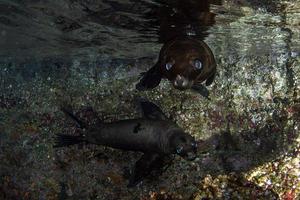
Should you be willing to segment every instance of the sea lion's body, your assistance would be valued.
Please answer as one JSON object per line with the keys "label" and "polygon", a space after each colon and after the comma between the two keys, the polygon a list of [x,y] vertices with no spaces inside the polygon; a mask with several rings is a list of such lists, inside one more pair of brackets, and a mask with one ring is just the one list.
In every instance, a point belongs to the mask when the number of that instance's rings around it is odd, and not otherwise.
{"label": "sea lion's body", "polygon": [[145,177],[149,175],[151,171],[163,168],[165,158],[173,154],[177,154],[186,159],[194,159],[197,147],[194,137],[186,133],[175,123],[168,119],[156,105],[147,101],[142,101],[140,102],[144,117],[135,119],[129,119],[108,123],[98,123],[93,126],[87,126],[80,120],[69,110],[63,108],[62,111],[65,113],[77,122],[78,127],[83,129],[82,134],[77,136],[62,134],[57,134],[55,147],[62,147],[77,144],[83,142],[105,146],[124,150],[137,151],[143,152],[145,154],[137,161],[131,177],[128,186],[134,186],[140,182]]}
{"label": "sea lion's body", "polygon": [[139,82],[136,87],[139,90],[148,90],[154,88],[159,85],[161,79],[165,78],[169,80],[177,90],[178,89],[182,90],[187,89],[196,89],[202,82],[206,81],[206,86],[210,85],[213,81],[216,73],[216,63],[213,54],[208,45],[204,42],[200,40],[195,39],[188,37],[179,37],[168,42],[164,44],[160,51],[159,58],[156,64],[151,68],[147,72],[143,73],[143,76]]}
{"label": "sea lion's body", "polygon": [[172,153],[169,146],[168,142],[173,132],[169,130],[174,130],[183,131],[177,125],[169,121],[161,120],[156,120],[140,118],[141,119],[133,119],[123,120],[115,122],[109,123],[105,123],[100,126],[94,127],[86,131],[86,140],[90,143],[107,146],[114,148],[125,150],[138,151],[146,153],[152,152],[150,153],[168,154]]}

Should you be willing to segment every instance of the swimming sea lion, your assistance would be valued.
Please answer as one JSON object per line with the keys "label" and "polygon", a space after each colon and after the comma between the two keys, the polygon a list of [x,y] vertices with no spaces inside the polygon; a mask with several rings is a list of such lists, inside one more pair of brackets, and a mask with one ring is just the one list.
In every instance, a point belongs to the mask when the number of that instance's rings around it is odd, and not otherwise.
{"label": "swimming sea lion", "polygon": [[61,134],[56,134],[56,143],[53,147],[62,147],[77,144],[82,142],[106,146],[123,150],[138,151],[145,153],[136,164],[130,179],[129,186],[133,186],[139,183],[145,176],[149,175],[152,170],[163,168],[164,164],[163,160],[170,155],[175,154],[189,160],[194,159],[197,148],[197,144],[194,138],[173,122],[166,117],[158,106],[148,101],[142,100],[140,103],[143,113],[143,117],[141,118],[123,120],[110,123],[103,123],[90,127],[86,125],[75,116],[68,109],[62,109],[64,112],[77,122],[78,126],[85,129],[83,135],[76,136]]}
{"label": "swimming sea lion", "polygon": [[200,87],[202,82],[205,81],[206,85],[207,86],[211,85],[215,77],[216,71],[216,64],[213,53],[205,42],[188,37],[181,37],[170,41],[165,44],[161,49],[160,53],[159,58],[156,64],[146,72],[142,74],[142,78],[136,86],[137,90],[146,90],[154,88],[159,85],[162,78],[166,78],[172,83],[175,88],[180,90],[191,89],[196,89]]}

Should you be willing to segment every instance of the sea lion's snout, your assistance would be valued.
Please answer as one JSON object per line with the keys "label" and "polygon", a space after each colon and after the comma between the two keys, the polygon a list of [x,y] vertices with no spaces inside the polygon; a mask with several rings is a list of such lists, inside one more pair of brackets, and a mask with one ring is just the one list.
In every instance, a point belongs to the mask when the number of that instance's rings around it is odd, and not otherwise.
{"label": "sea lion's snout", "polygon": [[197,144],[194,138],[190,135],[186,133],[182,132],[178,132],[176,133],[175,133],[173,138],[172,139],[171,144],[175,149],[175,154],[176,154],[187,160],[193,160],[196,158],[197,150]]}
{"label": "sea lion's snout", "polygon": [[186,151],[186,156],[184,158],[187,160],[193,160],[197,157],[196,152],[197,154],[197,144],[196,142],[193,142],[190,144],[190,148],[189,146],[187,153]]}
{"label": "sea lion's snout", "polygon": [[183,149],[182,152],[177,153],[177,154],[186,160],[190,160],[189,161],[193,160],[197,157],[196,152],[194,149],[186,148],[188,149]]}
{"label": "sea lion's snout", "polygon": [[192,84],[193,86],[193,83],[185,77],[180,75],[177,75],[173,82],[173,86],[177,89],[182,90],[184,90],[191,87]]}
{"label": "sea lion's snout", "polygon": [[197,155],[193,152],[188,152],[187,155],[186,160],[191,160],[189,161],[194,160],[195,160],[196,156]]}

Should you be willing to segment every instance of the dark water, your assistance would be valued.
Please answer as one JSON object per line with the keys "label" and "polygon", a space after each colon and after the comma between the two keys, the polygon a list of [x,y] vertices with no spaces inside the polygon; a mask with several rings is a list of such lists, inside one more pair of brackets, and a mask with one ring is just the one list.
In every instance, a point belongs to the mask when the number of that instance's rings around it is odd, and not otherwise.
{"label": "dark water", "polygon": [[[268,199],[285,198],[289,195],[296,200],[300,187],[299,168],[299,112],[300,108],[299,91],[300,80],[299,55],[299,1],[266,1],[212,1],[96,0],[83,1],[69,0],[44,1],[30,0],[23,1],[13,0],[7,1],[1,0],[0,5],[0,190],[0,198],[5,199],[158,199],[165,195],[172,199],[200,199],[205,197],[213,199],[249,199],[249,193],[257,193],[255,198]],[[135,108],[134,98],[139,96],[146,97],[160,106],[163,111],[198,140],[204,140],[202,150],[195,161],[189,162],[176,157],[172,166],[160,176],[147,180],[135,189],[126,189],[127,180],[123,177],[124,168],[131,168],[139,157],[138,153],[113,150],[97,146],[76,146],[62,150],[53,150],[53,134],[62,133],[78,134],[74,125],[58,108],[65,103],[72,105],[76,114],[91,123],[95,119],[88,112],[92,107],[105,122],[138,117],[139,113]],[[208,87],[210,101],[195,92],[175,90],[165,79],[155,90],[143,92],[136,91],[135,86],[141,73],[154,65],[162,45],[176,37],[187,35],[207,43],[214,55],[217,65],[217,75],[213,84]],[[207,185],[215,189],[209,191]]]}

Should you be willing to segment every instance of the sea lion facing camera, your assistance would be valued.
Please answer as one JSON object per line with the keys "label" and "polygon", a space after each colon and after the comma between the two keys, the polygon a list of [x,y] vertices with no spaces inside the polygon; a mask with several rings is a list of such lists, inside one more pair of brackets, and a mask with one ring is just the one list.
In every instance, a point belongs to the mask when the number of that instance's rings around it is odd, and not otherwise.
{"label": "sea lion facing camera", "polygon": [[211,85],[215,77],[216,71],[216,64],[213,53],[205,42],[188,37],[180,37],[182,38],[177,38],[166,43],[162,48],[159,55],[159,58],[156,64],[146,72],[142,74],[142,78],[136,86],[137,90],[147,90],[152,89],[159,85],[162,78],[168,79],[176,89],[182,90],[189,89],[197,89],[205,80],[206,86]]}
{"label": "sea lion facing camera", "polygon": [[89,127],[72,114],[72,112],[66,109],[61,109],[69,116],[76,121],[79,127],[84,128],[85,131],[82,135],[76,136],[61,134],[56,134],[56,143],[53,147],[62,147],[77,144],[82,142],[101,145],[124,150],[139,151],[144,153],[144,154],[139,161],[137,161],[129,182],[128,186],[134,186],[140,182],[144,177],[149,175],[154,170],[158,170],[164,167],[164,159],[170,155],[176,154],[186,159],[190,160],[195,158],[197,148],[197,144],[194,138],[183,130],[175,123],[168,119],[156,105],[148,101],[140,100],[140,103],[143,114],[142,118],[122,120],[110,123],[101,123],[91,127]]}

